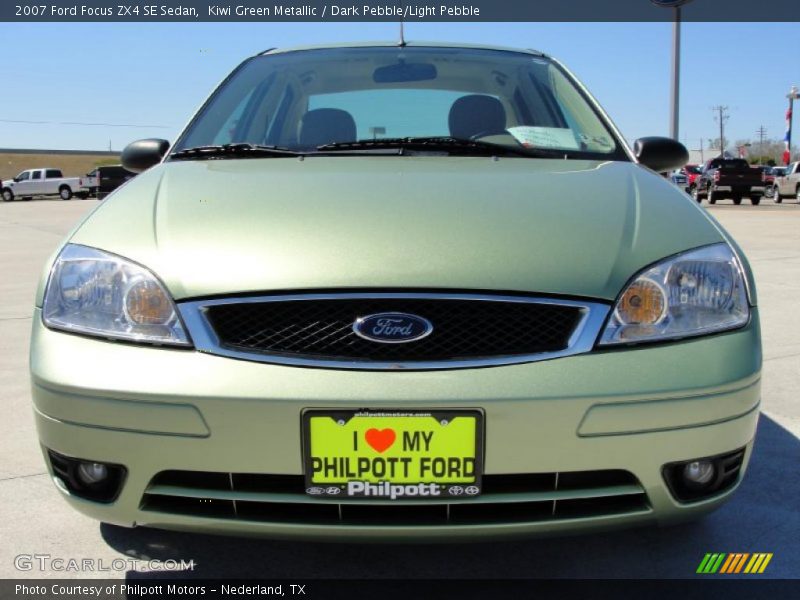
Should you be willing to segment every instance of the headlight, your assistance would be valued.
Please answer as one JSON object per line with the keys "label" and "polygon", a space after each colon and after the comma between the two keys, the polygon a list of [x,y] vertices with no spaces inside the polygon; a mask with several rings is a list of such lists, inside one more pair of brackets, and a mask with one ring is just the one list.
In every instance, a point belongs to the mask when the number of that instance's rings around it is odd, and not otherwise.
{"label": "headlight", "polygon": [[146,269],[122,258],[93,248],[69,244],[60,253],[51,271],[44,299],[43,314],[44,323],[51,328],[101,337],[149,343],[185,346],[190,344],[172,300],[158,279]]}
{"label": "headlight", "polygon": [[620,344],[662,340],[701,335],[740,327],[746,324],[749,318],[748,298],[743,268],[728,244],[722,243],[674,256],[642,272],[629,284],[620,297],[600,340],[600,345]]}

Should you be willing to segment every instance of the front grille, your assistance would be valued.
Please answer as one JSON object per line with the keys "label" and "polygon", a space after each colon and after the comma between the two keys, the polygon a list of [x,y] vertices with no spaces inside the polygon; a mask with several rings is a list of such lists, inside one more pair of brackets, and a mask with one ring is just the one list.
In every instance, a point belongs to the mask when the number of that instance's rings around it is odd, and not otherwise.
{"label": "front grille", "polygon": [[338,502],[305,495],[303,476],[181,471],[162,471],[151,481],[141,501],[142,511],[219,519],[298,524],[399,526],[404,525],[449,525],[523,523],[642,513],[650,511],[646,493],[632,473],[621,470],[501,475],[483,475],[482,480],[483,494],[475,498],[418,501],[359,499]]}
{"label": "front grille", "polygon": [[[182,305],[181,310],[199,350],[242,357],[256,357],[306,361],[338,361],[365,365],[406,363],[423,364],[500,359],[513,359],[521,357],[542,357],[589,350],[597,332],[588,330],[584,339],[579,336],[592,313],[597,317],[592,321],[598,328],[608,308],[597,304],[515,297],[379,294],[369,295],[341,294],[337,295],[281,296],[251,299],[199,301]],[[407,313],[429,320],[433,327],[431,335],[406,343],[382,343],[362,338],[354,332],[353,326],[357,319],[383,313]]]}

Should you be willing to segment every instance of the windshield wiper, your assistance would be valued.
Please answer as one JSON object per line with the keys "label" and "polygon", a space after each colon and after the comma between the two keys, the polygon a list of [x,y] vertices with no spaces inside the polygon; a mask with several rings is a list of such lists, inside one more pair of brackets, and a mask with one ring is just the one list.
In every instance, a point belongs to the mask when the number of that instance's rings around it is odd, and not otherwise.
{"label": "windshield wiper", "polygon": [[345,142],[336,142],[318,146],[316,151],[323,152],[338,152],[388,149],[395,148],[401,150],[422,151],[444,151],[450,154],[490,156],[505,155],[516,155],[530,157],[544,157],[563,158],[571,153],[560,150],[516,147],[482,141],[444,136],[424,137],[386,138],[360,140]]}
{"label": "windshield wiper", "polygon": [[247,143],[200,146],[181,150],[170,155],[170,159],[181,160],[197,160],[229,158],[293,157],[301,154],[285,147],[266,145],[258,145]]}

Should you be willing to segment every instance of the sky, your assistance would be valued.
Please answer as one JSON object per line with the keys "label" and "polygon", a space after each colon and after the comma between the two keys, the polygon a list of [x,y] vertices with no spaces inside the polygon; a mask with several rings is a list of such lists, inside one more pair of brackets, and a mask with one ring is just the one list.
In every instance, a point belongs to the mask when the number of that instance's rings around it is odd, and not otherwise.
{"label": "sky", "polygon": [[[130,141],[148,136],[174,140],[187,121],[216,85],[244,58],[269,48],[333,42],[398,39],[397,23],[1,23],[0,30],[3,88],[0,104],[0,148],[120,150]],[[405,39],[478,43],[539,49],[561,60],[593,93],[630,142],[640,136],[669,134],[671,23],[424,23],[406,23]],[[719,135],[712,106],[729,106],[725,139],[757,138],[757,128],[764,125],[769,139],[782,139],[785,131],[786,95],[793,84],[800,85],[800,41],[796,23],[683,23],[680,138],[691,150]]]}

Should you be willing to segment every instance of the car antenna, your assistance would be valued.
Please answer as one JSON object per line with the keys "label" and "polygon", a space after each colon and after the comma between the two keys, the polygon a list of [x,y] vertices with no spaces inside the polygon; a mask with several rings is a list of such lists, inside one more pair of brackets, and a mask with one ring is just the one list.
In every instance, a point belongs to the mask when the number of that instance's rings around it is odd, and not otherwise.
{"label": "car antenna", "polygon": [[400,4],[402,13],[401,14],[399,25],[399,38],[398,47],[406,47],[406,42],[404,36],[404,27],[403,14],[405,14],[405,1],[401,0]]}

